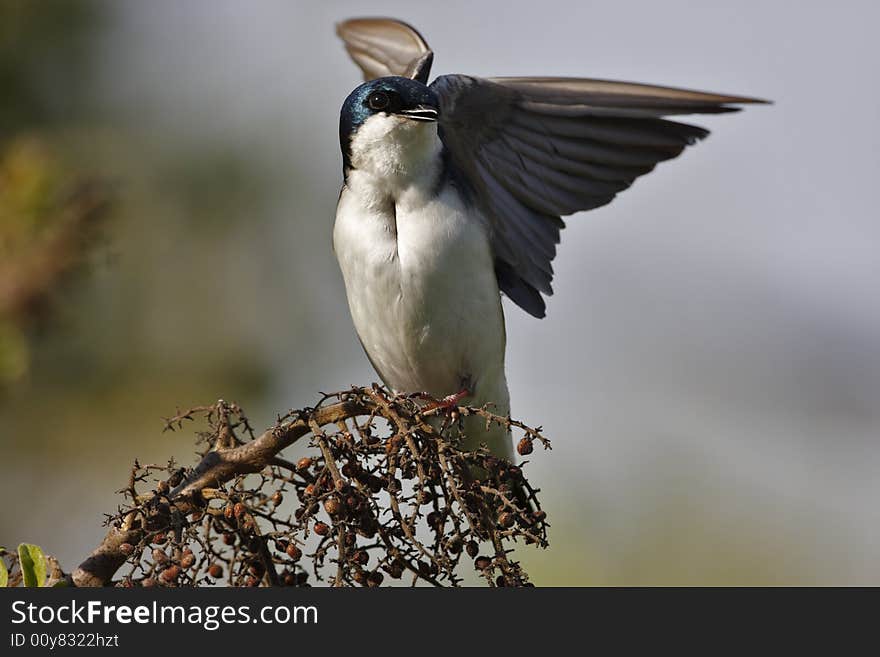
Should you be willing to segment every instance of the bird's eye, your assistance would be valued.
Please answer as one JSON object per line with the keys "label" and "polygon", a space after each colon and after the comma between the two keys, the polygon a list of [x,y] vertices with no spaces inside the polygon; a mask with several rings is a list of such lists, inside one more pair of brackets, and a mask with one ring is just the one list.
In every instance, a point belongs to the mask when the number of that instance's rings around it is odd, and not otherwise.
{"label": "bird's eye", "polygon": [[375,91],[368,98],[368,105],[371,109],[379,111],[386,109],[390,104],[391,100],[387,93],[380,91]]}

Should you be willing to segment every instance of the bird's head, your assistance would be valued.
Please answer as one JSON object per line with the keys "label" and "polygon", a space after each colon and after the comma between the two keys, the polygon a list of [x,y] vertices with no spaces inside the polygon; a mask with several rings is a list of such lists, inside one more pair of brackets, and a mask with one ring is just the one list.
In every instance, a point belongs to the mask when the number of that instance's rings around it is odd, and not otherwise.
{"label": "bird's head", "polygon": [[340,119],[340,140],[345,170],[363,169],[381,176],[405,174],[422,165],[435,154],[440,142],[437,136],[438,102],[432,90],[422,82],[402,77],[384,77],[369,81],[357,87],[343,103]]}

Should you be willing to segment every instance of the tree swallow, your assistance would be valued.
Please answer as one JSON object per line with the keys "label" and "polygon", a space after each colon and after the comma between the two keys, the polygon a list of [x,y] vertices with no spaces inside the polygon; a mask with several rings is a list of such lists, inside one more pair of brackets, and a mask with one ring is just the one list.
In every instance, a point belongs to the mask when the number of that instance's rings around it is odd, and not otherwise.
{"label": "tree swallow", "polygon": [[[545,316],[544,295],[551,295],[552,265],[565,215],[603,206],[661,161],[670,159],[710,133],[702,128],[665,119],[669,115],[734,112],[739,104],[766,102],[757,99],[606,80],[549,77],[479,78],[466,75],[443,75],[427,85],[433,54],[422,36],[409,25],[392,19],[360,18],[339,23],[336,31],[367,80],[348,96],[341,109],[340,132],[344,177],[335,219],[333,245],[341,269],[354,326],[370,361],[385,384],[398,393],[421,393],[476,405],[491,403],[500,416],[510,413],[504,363],[506,335],[500,293],[536,318]],[[508,430],[470,417],[464,427],[467,448],[486,443],[495,454],[510,457],[512,448]]]}

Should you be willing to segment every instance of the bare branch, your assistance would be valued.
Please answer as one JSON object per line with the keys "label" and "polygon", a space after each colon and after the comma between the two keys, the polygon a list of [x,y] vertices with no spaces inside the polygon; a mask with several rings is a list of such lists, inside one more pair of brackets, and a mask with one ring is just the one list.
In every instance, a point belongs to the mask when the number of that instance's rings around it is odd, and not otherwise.
{"label": "bare branch", "polygon": [[[520,467],[491,455],[485,448],[470,453],[459,449],[461,437],[453,425],[438,431],[423,419],[424,401],[391,394],[377,386],[324,395],[317,407],[288,413],[256,438],[240,407],[225,402],[179,411],[166,421],[166,429],[181,429],[185,421],[206,420],[211,431],[201,434],[209,443],[199,463],[187,471],[173,463],[163,466],[135,464],[124,492],[131,502],[108,520],[110,528],[100,545],[69,577],[76,586],[137,585],[192,585],[227,574],[228,582],[239,585],[302,585],[309,576],[300,565],[305,545],[318,541],[309,557],[315,577],[320,579],[328,557],[336,564],[332,584],[380,586],[384,573],[398,579],[406,569],[418,580],[435,585],[460,583],[456,569],[465,550],[491,585],[524,585],[528,580],[518,563],[510,560],[502,542],[520,539],[546,547],[546,519]],[[525,434],[524,440],[550,443],[536,430],[482,408],[461,407],[452,410],[460,415],[476,414]],[[280,457],[282,451],[307,435],[318,452],[295,463]],[[291,518],[278,512],[286,490],[293,488],[301,503]],[[167,473],[148,495],[136,489],[157,472]],[[490,541],[494,557],[480,557],[475,553],[481,541]],[[116,574],[125,563],[132,565],[121,581]],[[242,442],[235,429],[243,427],[246,441]],[[527,498],[539,511],[521,502]],[[428,539],[420,536],[426,524]],[[473,472],[485,473],[476,481]]]}

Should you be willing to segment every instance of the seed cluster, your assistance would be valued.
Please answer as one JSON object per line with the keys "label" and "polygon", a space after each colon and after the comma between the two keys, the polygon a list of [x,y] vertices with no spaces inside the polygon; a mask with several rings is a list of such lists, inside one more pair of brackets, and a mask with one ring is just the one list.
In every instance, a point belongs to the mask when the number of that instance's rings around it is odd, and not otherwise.
{"label": "seed cluster", "polygon": [[[130,502],[109,520],[142,529],[138,543],[119,546],[129,564],[118,586],[162,586],[207,585],[219,582],[234,586],[309,586],[320,582],[335,586],[378,586],[395,582],[461,586],[463,568],[474,568],[489,586],[530,586],[528,576],[510,554],[515,541],[547,547],[547,521],[534,489],[523,475],[523,466],[494,456],[484,446],[472,452],[461,449],[460,419],[473,414],[521,434],[516,448],[521,457],[532,452],[534,442],[550,446],[539,430],[491,413],[489,408],[426,406],[423,397],[395,396],[378,386],[324,395],[317,407],[291,412],[278,418],[274,431],[281,432],[292,422],[308,423],[309,453],[293,463],[276,454],[266,455],[266,466],[188,495],[180,493],[214,459],[255,439],[250,424],[239,407],[224,402],[179,413],[168,421],[169,428],[180,428],[185,420],[205,419],[209,430],[198,435],[208,445],[197,468],[134,464],[126,494]],[[328,405],[343,403],[358,411],[321,426],[317,418]],[[152,489],[148,495],[136,492],[149,481]]]}

